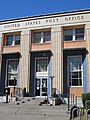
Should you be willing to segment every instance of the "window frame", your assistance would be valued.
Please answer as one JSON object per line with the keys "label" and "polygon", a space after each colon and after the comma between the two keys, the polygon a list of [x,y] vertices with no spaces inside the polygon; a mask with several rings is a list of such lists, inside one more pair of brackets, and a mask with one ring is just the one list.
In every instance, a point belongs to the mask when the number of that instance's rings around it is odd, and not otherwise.
{"label": "window frame", "polygon": [[[17,33],[7,33],[3,34],[5,35],[4,40],[5,38],[4,42],[4,46],[20,46],[21,38],[21,33],[19,32],[15,32]],[[13,36],[12,44],[11,45],[7,44],[7,37],[9,36]],[[19,40],[16,40],[16,36],[19,35]],[[15,44],[16,41],[19,41],[19,44]],[[9,40],[8,39],[8,41],[9,41]]]}
{"label": "window frame", "polygon": [[[33,44],[37,44],[41,42],[36,41],[36,39],[40,39],[39,41],[41,41],[41,32],[34,32],[32,36],[32,42]],[[34,35],[39,33],[40,34],[40,37],[37,37],[35,38],[35,36]],[[34,38],[35,38],[35,39]]]}
{"label": "window frame", "polygon": [[[83,87],[83,68],[82,57],[81,55],[77,55],[73,56],[67,56],[67,81],[68,87]],[[80,58],[81,64],[81,69],[79,70],[75,70],[77,71],[72,70],[73,73],[73,71],[76,72],[81,72],[81,83],[82,85],[69,85],[70,83],[69,84],[70,79],[69,81],[70,77],[69,78],[70,74],[69,71],[70,73],[70,65],[69,67],[70,59],[68,58],[75,58],[73,57],[77,58],[80,57],[81,59]],[[80,78],[75,78],[79,80]],[[74,80],[73,77],[72,80]],[[72,83],[72,82],[71,81],[71,83]]]}
{"label": "window frame", "polygon": [[[48,71],[48,57],[37,57],[39,58],[35,58],[35,71],[36,74],[43,73],[47,73]],[[43,71],[39,72],[36,71],[37,67],[36,69],[37,65],[36,66],[37,61],[36,63],[37,60],[41,60],[42,59],[47,59],[47,71]]]}
{"label": "window frame", "polygon": [[[6,87],[17,87],[17,81],[18,81],[18,69],[19,69],[19,59],[17,58],[17,59],[8,59],[6,60],[6,77],[5,77],[6,79],[5,79],[5,85]],[[9,61],[18,61],[17,71],[14,71],[14,73],[12,74],[11,72],[8,72],[8,63]],[[14,81],[14,77],[16,77],[16,85],[14,86],[14,85],[9,85],[9,82],[11,80],[12,81],[13,80]],[[10,79],[8,78],[8,74],[11,73],[11,75],[13,76],[13,78]],[[16,72],[16,73],[15,72]],[[13,75],[14,75],[14,76]]]}
{"label": "window frame", "polygon": [[[34,44],[39,44],[50,43],[51,41],[51,29],[45,29],[43,30],[36,30],[32,31],[31,43]],[[34,42],[34,34],[36,33],[40,33],[41,35],[40,42]],[[49,32],[50,36],[49,35],[49,40],[47,41],[48,40],[44,41],[44,34],[45,32]],[[45,38],[46,38],[46,37],[45,36]],[[47,38],[48,38],[48,37],[47,36]]]}
{"label": "window frame", "polygon": [[[75,41],[80,40],[84,40],[85,32],[84,28],[77,28],[75,30]],[[78,29],[80,29],[78,30],[83,29],[83,33],[76,33],[76,30]],[[83,39],[76,39],[76,38],[78,35],[81,36],[83,35]]]}
{"label": "window frame", "polygon": [[[73,39],[73,36],[74,35],[72,34],[68,34],[65,36],[65,33],[64,34],[64,41],[72,41],[72,40]],[[64,32],[67,31],[67,30],[70,31],[71,30],[72,32],[73,33],[73,29],[69,29],[65,29]],[[65,40],[65,37],[70,37],[72,37],[72,38],[72,39],[69,39],[71,40],[66,39],[68,40]]]}
{"label": "window frame", "polygon": [[[84,26],[80,26],[70,27],[64,27],[63,30],[63,40],[64,42],[73,41],[81,41],[85,40],[85,26],[83,25]],[[67,30],[72,30],[73,31],[72,34],[72,39],[70,40],[65,40],[65,36],[64,31]],[[77,33],[75,33],[76,29],[83,29],[84,33],[75,34]],[[78,35],[83,35],[84,36],[83,39],[76,39],[77,34]],[[69,35],[68,34],[68,36],[69,36]]]}

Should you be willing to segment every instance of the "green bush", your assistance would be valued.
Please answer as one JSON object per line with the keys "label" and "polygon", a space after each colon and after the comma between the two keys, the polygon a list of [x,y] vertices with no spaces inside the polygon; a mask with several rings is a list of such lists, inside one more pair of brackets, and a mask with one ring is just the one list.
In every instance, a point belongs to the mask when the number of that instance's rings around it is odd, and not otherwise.
{"label": "green bush", "polygon": [[85,102],[86,100],[90,100],[90,92],[86,93],[82,93],[82,101],[85,109]]}
{"label": "green bush", "polygon": [[86,111],[88,109],[90,109],[90,100],[86,100],[85,103],[85,107]]}

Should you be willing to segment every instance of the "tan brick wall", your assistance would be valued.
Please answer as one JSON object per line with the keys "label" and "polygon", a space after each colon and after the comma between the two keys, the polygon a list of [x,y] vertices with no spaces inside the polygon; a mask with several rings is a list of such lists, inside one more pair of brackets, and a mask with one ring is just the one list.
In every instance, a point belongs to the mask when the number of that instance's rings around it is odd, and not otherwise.
{"label": "tan brick wall", "polygon": [[51,50],[51,43],[47,43],[43,44],[32,44],[31,46],[31,50],[33,51],[36,50],[34,51],[39,50]]}
{"label": "tan brick wall", "polygon": [[3,49],[3,53],[7,53],[16,52],[20,52],[20,46],[4,46]]}
{"label": "tan brick wall", "polygon": [[81,41],[64,41],[64,48],[82,48],[82,47],[86,48],[87,44],[87,41],[85,40]]}
{"label": "tan brick wall", "polygon": [[73,87],[71,88],[70,89],[70,94],[74,94],[75,98],[77,96],[81,96],[81,95],[83,92],[83,88],[81,87],[76,87],[78,88]]}

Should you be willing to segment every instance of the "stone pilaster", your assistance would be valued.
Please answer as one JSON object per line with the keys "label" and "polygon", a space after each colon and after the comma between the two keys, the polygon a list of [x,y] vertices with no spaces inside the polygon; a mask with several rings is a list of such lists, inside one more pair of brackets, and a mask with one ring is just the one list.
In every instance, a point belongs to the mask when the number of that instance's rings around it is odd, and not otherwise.
{"label": "stone pilaster", "polygon": [[28,92],[29,90],[29,61],[30,63],[29,58],[30,54],[29,56],[29,51],[30,43],[29,45],[30,41],[30,31],[28,30],[23,30],[21,33],[21,54],[20,63],[19,67],[20,65],[19,70],[20,74],[19,75],[19,87],[24,88],[25,87]]}
{"label": "stone pilaster", "polygon": [[87,50],[88,52],[86,57],[87,71],[87,77],[88,87],[88,91],[90,91],[90,25],[89,23],[86,27],[86,34],[87,46]]}
{"label": "stone pilaster", "polygon": [[53,27],[51,31],[52,33],[51,32],[52,36],[52,39],[51,37],[52,41],[52,51],[53,55],[51,61],[52,59],[51,66],[51,75],[54,76],[55,76],[53,80],[53,88],[57,88],[60,93],[61,93],[62,89],[62,64],[63,66],[62,61],[62,52],[63,54],[62,50],[62,46],[61,33],[61,27],[57,26],[55,27]]}
{"label": "stone pilaster", "polygon": [[0,81],[1,79],[1,70],[2,58],[1,54],[2,50],[2,34],[0,34]]}

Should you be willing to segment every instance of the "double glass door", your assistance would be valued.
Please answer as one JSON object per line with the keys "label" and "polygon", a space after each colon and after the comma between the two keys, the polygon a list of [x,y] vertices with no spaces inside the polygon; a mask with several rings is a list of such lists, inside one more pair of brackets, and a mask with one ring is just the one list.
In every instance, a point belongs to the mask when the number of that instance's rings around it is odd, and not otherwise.
{"label": "double glass door", "polygon": [[36,81],[36,96],[44,96],[47,92],[47,78],[37,78]]}

